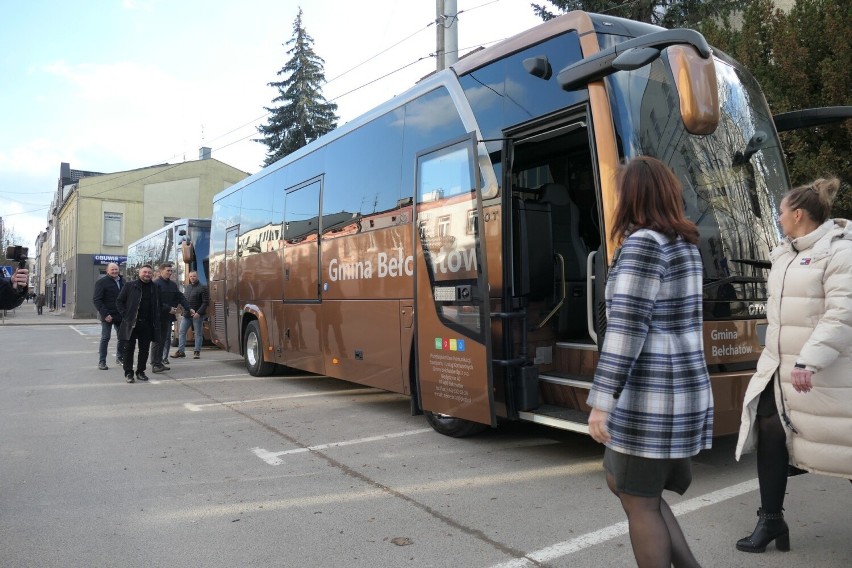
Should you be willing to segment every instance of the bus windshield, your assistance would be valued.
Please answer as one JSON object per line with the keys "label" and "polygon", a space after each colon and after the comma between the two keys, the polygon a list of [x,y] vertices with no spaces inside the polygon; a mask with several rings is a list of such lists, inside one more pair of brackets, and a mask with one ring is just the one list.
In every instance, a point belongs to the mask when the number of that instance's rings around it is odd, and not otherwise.
{"label": "bus windshield", "polygon": [[769,266],[769,251],[779,240],[776,203],[790,186],[780,145],[767,104],[754,78],[739,65],[716,53],[715,62],[721,116],[717,129],[711,135],[699,136],[687,132],[681,119],[676,87],[665,56],[651,64],[635,71],[615,73],[606,79],[620,152],[625,159],[640,155],[655,156],[669,165],[684,184],[684,202],[687,215],[698,225],[701,236],[700,247],[704,265],[705,319],[760,317],[766,313],[761,308],[766,298],[765,281]]}
{"label": "bus windshield", "polygon": [[208,285],[209,260],[210,227],[209,224],[202,225],[194,224],[190,226],[195,252],[195,264],[190,268],[197,271],[200,284]]}

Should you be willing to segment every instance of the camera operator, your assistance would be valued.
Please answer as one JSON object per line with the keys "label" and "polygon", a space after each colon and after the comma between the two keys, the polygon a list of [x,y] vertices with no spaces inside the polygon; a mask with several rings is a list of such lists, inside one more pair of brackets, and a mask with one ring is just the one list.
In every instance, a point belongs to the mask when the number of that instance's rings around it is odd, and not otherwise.
{"label": "camera operator", "polygon": [[10,279],[0,277],[0,309],[7,310],[13,309],[22,304],[28,291],[28,270],[25,268],[18,268]]}

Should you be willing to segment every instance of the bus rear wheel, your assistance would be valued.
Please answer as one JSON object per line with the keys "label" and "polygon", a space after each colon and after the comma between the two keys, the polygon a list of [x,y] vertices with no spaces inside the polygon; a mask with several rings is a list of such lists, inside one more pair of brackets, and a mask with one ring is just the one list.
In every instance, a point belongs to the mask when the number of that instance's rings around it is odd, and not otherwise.
{"label": "bus rear wheel", "polygon": [[244,342],[244,358],[246,367],[249,373],[253,376],[268,376],[275,370],[276,364],[264,361],[263,356],[263,349],[259,327],[257,321],[250,321],[247,327]]}
{"label": "bus rear wheel", "polygon": [[469,421],[467,420],[429,411],[424,412],[427,421],[434,430],[444,435],[457,438],[466,437],[478,434],[487,429],[487,425]]}

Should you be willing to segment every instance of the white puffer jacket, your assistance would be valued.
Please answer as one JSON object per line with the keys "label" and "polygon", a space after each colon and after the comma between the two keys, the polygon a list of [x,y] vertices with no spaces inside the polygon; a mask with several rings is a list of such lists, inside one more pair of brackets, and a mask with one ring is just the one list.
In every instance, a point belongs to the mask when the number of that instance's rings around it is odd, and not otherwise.
{"label": "white puffer jacket", "polygon": [[[746,392],[736,455],[738,461],[742,453],[753,451],[757,444],[756,412],[759,396],[770,380],[775,380],[775,395],[777,407],[786,431],[791,464],[808,471],[852,479],[852,222],[842,219],[830,219],[808,235],[782,243],[771,253],[772,267],[769,275],[767,312],[768,324],[766,343]],[[814,371],[810,393],[797,393],[791,385],[791,372],[797,362]]]}

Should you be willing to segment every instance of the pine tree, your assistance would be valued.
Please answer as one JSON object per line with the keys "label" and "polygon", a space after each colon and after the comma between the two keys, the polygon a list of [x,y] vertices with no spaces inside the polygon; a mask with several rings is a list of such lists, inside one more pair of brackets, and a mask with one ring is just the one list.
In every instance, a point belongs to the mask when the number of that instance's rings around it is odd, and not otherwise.
{"label": "pine tree", "polygon": [[312,46],[314,41],[302,25],[302,11],[300,7],[293,25],[293,36],[284,46],[293,45],[287,52],[291,57],[277,73],[283,80],[267,83],[278,90],[279,95],[271,101],[279,106],[265,108],[270,114],[268,123],[257,127],[263,138],[256,140],[265,144],[269,148],[263,166],[269,165],[309,143],[335,128],[337,120],[337,105],[326,101],[321,92],[322,85],[325,81],[323,65],[325,61],[315,53]]}

